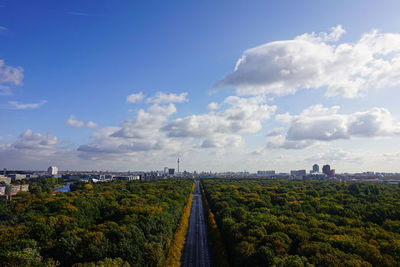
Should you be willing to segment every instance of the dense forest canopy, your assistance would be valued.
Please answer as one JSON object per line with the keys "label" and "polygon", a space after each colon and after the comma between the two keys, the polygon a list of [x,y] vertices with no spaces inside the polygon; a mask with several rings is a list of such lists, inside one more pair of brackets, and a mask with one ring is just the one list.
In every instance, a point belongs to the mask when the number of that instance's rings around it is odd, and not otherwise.
{"label": "dense forest canopy", "polygon": [[395,185],[318,181],[301,181],[254,179],[202,179],[207,198],[219,226],[230,257],[231,266],[350,266],[399,266],[400,258],[400,187]]}
{"label": "dense forest canopy", "polygon": [[89,262],[96,262],[100,265],[109,262],[119,262],[121,266],[152,266],[161,266],[164,260],[193,184],[193,180],[179,179],[148,181],[116,182],[96,184],[78,184],[72,187],[75,191],[68,193],[56,193],[48,188],[57,183],[56,180],[47,179],[32,186],[30,192],[19,193],[12,201],[0,200],[0,266],[38,266],[42,265],[53,266],[59,264],[63,266],[70,266],[77,263],[87,263],[83,266],[95,266]]}

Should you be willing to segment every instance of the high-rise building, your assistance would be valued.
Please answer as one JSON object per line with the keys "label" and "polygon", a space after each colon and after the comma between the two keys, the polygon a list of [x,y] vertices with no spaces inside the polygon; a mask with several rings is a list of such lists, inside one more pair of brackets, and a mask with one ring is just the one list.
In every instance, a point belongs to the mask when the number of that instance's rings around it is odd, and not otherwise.
{"label": "high-rise building", "polygon": [[57,175],[58,173],[58,168],[55,166],[50,166],[48,169],[48,174],[51,175]]}
{"label": "high-rise building", "polygon": [[318,173],[319,171],[319,165],[318,164],[314,164],[312,168],[312,172],[314,173]]}
{"label": "high-rise building", "polygon": [[322,169],[322,170],[324,174],[329,175],[331,174],[330,169],[330,165],[326,164],[328,165],[324,165]]}
{"label": "high-rise building", "polygon": [[174,168],[170,168],[169,170],[168,168],[168,174],[173,176],[175,173],[175,169]]}

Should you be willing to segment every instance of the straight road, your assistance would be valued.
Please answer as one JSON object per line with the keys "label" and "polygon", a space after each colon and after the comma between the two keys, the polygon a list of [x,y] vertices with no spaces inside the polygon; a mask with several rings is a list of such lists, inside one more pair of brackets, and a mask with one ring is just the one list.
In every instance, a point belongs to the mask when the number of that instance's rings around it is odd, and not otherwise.
{"label": "straight road", "polygon": [[196,180],[191,209],[189,220],[188,230],[186,236],[184,248],[183,253],[181,260],[182,266],[187,267],[210,267],[211,263],[210,252],[208,242],[207,229],[203,207],[202,194],[201,194],[199,181]]}

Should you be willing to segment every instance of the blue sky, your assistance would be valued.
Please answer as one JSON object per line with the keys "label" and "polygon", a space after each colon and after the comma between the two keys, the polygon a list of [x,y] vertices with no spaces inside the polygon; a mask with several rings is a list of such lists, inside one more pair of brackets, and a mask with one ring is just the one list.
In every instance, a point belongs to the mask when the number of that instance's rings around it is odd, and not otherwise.
{"label": "blue sky", "polygon": [[[337,1],[333,2],[311,1],[176,1],[87,1],[0,1],[0,126],[0,167],[13,168],[42,169],[54,164],[66,169],[160,170],[165,166],[175,166],[176,156],[181,155],[183,169],[217,171],[274,169],[278,171],[300,168],[311,168],[312,163],[331,163],[339,172],[368,170],[397,171],[400,154],[399,135],[400,109],[397,102],[400,76],[397,60],[400,53],[396,47],[400,32],[399,2],[395,1]],[[127,101],[127,96],[140,93],[144,96],[133,103]],[[235,66],[240,58],[246,58],[235,72]]]}

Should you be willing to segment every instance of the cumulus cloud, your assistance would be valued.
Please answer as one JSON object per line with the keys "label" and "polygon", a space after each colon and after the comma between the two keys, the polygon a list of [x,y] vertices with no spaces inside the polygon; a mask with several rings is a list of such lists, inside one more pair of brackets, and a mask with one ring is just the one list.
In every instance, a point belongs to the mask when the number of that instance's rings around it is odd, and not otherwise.
{"label": "cumulus cloud", "polygon": [[251,98],[243,98],[235,96],[229,96],[224,100],[223,104],[229,107],[219,112],[211,112],[206,114],[196,115],[192,115],[182,118],[175,119],[166,125],[163,130],[167,132],[169,137],[208,137],[217,134],[229,134],[252,133],[258,132],[262,127],[261,122],[267,119],[269,119],[276,109],[276,106],[270,106],[262,103],[266,100],[257,97]]}
{"label": "cumulus cloud", "polygon": [[291,149],[302,149],[310,146],[314,144],[316,142],[313,140],[300,140],[292,141],[294,140],[289,140],[283,135],[275,135],[277,136],[272,136],[268,138],[267,143],[267,147],[269,148],[273,148],[278,149],[276,148]]}
{"label": "cumulus cloud", "polygon": [[326,32],[322,32],[317,34],[314,32],[310,33],[312,34],[306,33],[298,37],[300,39],[304,39],[317,41],[322,42],[337,42],[343,34],[347,33],[346,32],[342,25],[337,25],[339,26],[333,27],[331,28],[331,32],[327,33]]}
{"label": "cumulus cloud", "polygon": [[137,93],[135,93],[128,96],[127,95],[126,102],[131,103],[135,103],[140,101],[146,96],[141,92]]}
{"label": "cumulus cloud", "polygon": [[282,127],[278,127],[280,128],[275,128],[268,132],[267,135],[268,136],[277,136],[281,134],[284,130],[284,128]]}
{"label": "cumulus cloud", "polygon": [[[110,143],[113,140],[119,140],[108,138],[108,136],[120,128],[118,127],[109,127],[95,132],[93,137],[101,139],[101,135],[106,136],[101,147],[96,147],[103,152],[94,152],[94,148],[91,145],[81,146],[81,152],[74,149],[65,141],[59,141],[57,137],[51,134],[38,133],[31,130],[27,130],[20,134],[14,142],[8,143],[0,144],[0,161],[3,166],[12,169],[28,169],[32,170],[45,169],[51,165],[55,165],[62,169],[89,170],[98,169],[96,170],[106,169],[119,171],[123,170],[142,169],[151,170],[164,165],[163,157],[169,157],[168,151],[161,151],[156,159],[154,154],[144,152],[143,150],[141,155],[136,157],[134,153],[128,153],[129,148],[122,152],[116,149],[119,145]],[[85,148],[93,152],[84,152]],[[108,140],[109,143],[103,143]]]}
{"label": "cumulus cloud", "polygon": [[90,158],[97,157],[102,154],[129,154],[133,155],[138,152],[142,152],[168,150],[174,151],[179,148],[179,144],[172,140],[170,140],[159,130],[172,114],[176,113],[176,108],[174,104],[171,103],[167,105],[161,105],[155,104],[150,106],[147,110],[141,109],[138,112],[135,118],[126,120],[118,127],[107,127],[100,129],[93,134],[93,141],[89,144],[85,145],[81,145],[78,149],[82,157]]}
{"label": "cumulus cloud", "polygon": [[334,106],[330,108],[326,108],[321,105],[315,105],[304,110],[301,114],[292,116],[288,114],[284,114],[285,121],[290,124],[289,128],[285,136],[281,135],[268,139],[268,146],[274,148],[303,148],[311,145],[318,141],[329,141],[341,139],[349,139],[353,137],[375,137],[396,136],[400,136],[400,122],[396,121],[388,110],[384,108],[375,107],[363,112],[357,112],[349,114],[338,114],[339,106]]}
{"label": "cumulus cloud", "polygon": [[87,128],[96,128],[98,126],[97,123],[93,122],[94,121],[89,121],[86,125]]}
{"label": "cumulus cloud", "polygon": [[132,138],[136,138],[140,139],[151,138],[154,134],[158,134],[157,132],[168,119],[172,114],[176,113],[176,108],[174,104],[160,106],[156,104],[149,107],[147,111],[143,109],[139,110],[136,117],[132,119],[125,120],[122,125],[121,129],[112,134],[113,137]]}
{"label": "cumulus cloud", "polygon": [[242,146],[244,142],[243,138],[239,135],[215,135],[217,136],[210,137],[203,140],[200,146],[202,148],[220,148],[233,147],[237,147]]}
{"label": "cumulus cloud", "polygon": [[4,60],[0,58],[0,85],[4,84],[15,85],[22,85],[23,77],[24,77],[23,72],[24,71],[22,67],[18,66],[19,67],[14,67],[6,65]]}
{"label": "cumulus cloud", "polygon": [[215,110],[219,108],[219,104],[216,102],[212,102],[208,104],[207,108],[210,110]]}
{"label": "cumulus cloud", "polygon": [[352,161],[356,161],[354,162],[360,161],[363,159],[363,155],[356,153],[344,150],[342,148],[332,147],[322,151],[320,151],[311,156],[307,158],[306,157],[306,161],[311,162],[341,162],[345,161],[347,162]]}
{"label": "cumulus cloud", "polygon": [[[198,138],[203,139],[202,147],[220,147],[229,144],[237,145],[242,142],[239,134],[252,133],[258,132],[262,127],[262,122],[270,118],[275,111],[276,107],[265,104],[265,99],[257,97],[247,98],[243,98],[235,96],[230,96],[225,99],[221,106],[227,107],[218,112],[212,111],[206,114],[192,115],[176,119],[170,122],[161,129],[166,132],[169,137],[182,138]],[[220,140],[217,145],[216,140]],[[234,140],[233,142],[228,140]]]}
{"label": "cumulus cloud", "polygon": [[303,34],[291,40],[278,41],[267,43],[257,47],[246,50],[236,64],[235,70],[215,84],[216,88],[229,86],[236,87],[238,95],[251,95],[270,94],[283,95],[293,93],[300,89],[326,88],[325,96],[339,96],[350,98],[362,96],[371,88],[378,89],[393,86],[400,84],[400,34],[390,33],[381,33],[376,30],[365,34],[356,43],[336,43],[345,31],[340,25],[331,29],[331,33],[309,34]]}
{"label": "cumulus cloud", "polygon": [[53,135],[49,134],[34,133],[32,130],[28,129],[19,135],[18,140],[13,144],[11,146],[16,149],[41,150],[54,148],[58,143],[57,138],[57,137]]}
{"label": "cumulus cloud", "polygon": [[[135,156],[139,153],[177,153],[178,151],[194,149],[217,148],[237,147],[243,145],[244,141],[241,134],[258,132],[262,127],[262,122],[270,118],[277,107],[265,105],[266,100],[258,97],[250,98],[243,98],[235,96],[229,96],[220,105],[220,112],[210,111],[209,113],[184,117],[171,120],[171,116],[177,112],[176,106],[172,103],[154,103],[146,109],[140,109],[134,118],[125,120],[119,127],[106,127],[93,132],[92,141],[88,144],[79,146],[80,157],[93,159],[104,157],[113,157],[118,155]],[[163,94],[157,94],[153,99]]]}
{"label": "cumulus cloud", "polygon": [[[96,131],[92,134],[92,141],[88,144],[79,146],[78,150],[82,158],[93,159],[105,157],[109,158],[122,156],[133,157],[140,153],[161,153],[161,151],[172,153],[176,153],[181,147],[182,143],[175,139],[167,136],[165,132],[160,129],[167,123],[171,116],[177,112],[176,107],[174,103],[179,103],[187,101],[187,93],[175,94],[170,94],[159,92],[154,96],[148,98],[146,102],[151,104],[145,109],[140,109],[137,113],[134,118],[126,119],[119,127],[112,126],[103,128]],[[144,97],[142,93],[134,95],[131,100],[135,101]]]}
{"label": "cumulus cloud", "polygon": [[81,168],[87,164],[91,164],[96,165],[96,162],[85,162],[84,164],[82,159],[77,157],[75,151],[62,146],[62,142],[60,142],[56,136],[48,133],[46,134],[35,132],[29,129],[27,129],[19,135],[13,143],[0,144],[0,161],[4,167],[19,169],[32,169],[30,170],[44,169],[51,165],[55,165],[60,167],[73,168]]}
{"label": "cumulus cloud", "polygon": [[93,133],[93,142],[87,145],[83,145],[79,146],[78,151],[90,153],[117,153],[122,152],[120,148],[121,144],[121,141],[115,138],[111,138],[111,135],[120,129],[119,127],[114,127],[110,126],[112,127],[107,127],[100,129]]}
{"label": "cumulus cloud", "polygon": [[98,126],[95,122],[91,121],[90,121],[86,123],[84,121],[80,120],[79,120],[73,115],[71,115],[65,123],[68,125],[79,128],[85,127],[86,128],[96,128]]}
{"label": "cumulus cloud", "polygon": [[35,109],[40,107],[47,103],[47,101],[45,100],[40,101],[42,102],[36,103],[23,103],[16,101],[10,101],[8,102],[9,106],[5,107],[5,109],[26,110],[27,109]]}
{"label": "cumulus cloud", "polygon": [[187,95],[188,97],[188,93],[184,92],[180,94],[168,93],[161,92],[157,92],[155,96],[147,99],[147,102],[150,103],[158,104],[167,103],[180,103],[187,102],[188,100]]}

